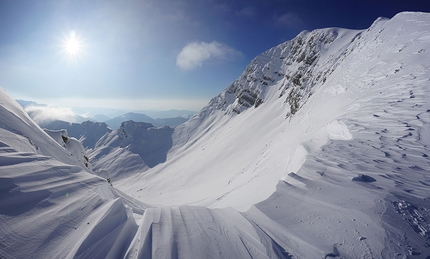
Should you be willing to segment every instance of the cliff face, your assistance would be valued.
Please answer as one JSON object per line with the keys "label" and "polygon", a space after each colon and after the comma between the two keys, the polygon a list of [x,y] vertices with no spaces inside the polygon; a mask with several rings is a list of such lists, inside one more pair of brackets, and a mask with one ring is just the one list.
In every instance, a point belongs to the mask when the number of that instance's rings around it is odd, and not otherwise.
{"label": "cliff face", "polygon": [[304,31],[290,41],[285,42],[266,51],[252,60],[240,77],[233,82],[223,91],[211,100],[207,106],[185,123],[177,127],[173,136],[174,150],[193,141],[189,140],[202,136],[202,132],[206,132],[211,128],[216,127],[217,121],[227,119],[222,117],[233,117],[246,111],[257,109],[266,104],[278,104],[281,99],[281,112],[284,118],[291,119],[303,106],[311,95],[324,85],[333,72],[342,64],[345,59],[356,47],[359,42],[363,31],[334,28],[327,28],[310,31]]}
{"label": "cliff face", "polygon": [[[380,56],[377,52],[386,51],[383,46],[388,45],[393,46],[402,45],[397,37],[402,34],[402,26],[395,32],[397,24],[403,23],[407,16],[421,15],[410,13],[401,13],[391,19],[379,18],[366,30],[355,30],[336,28],[328,28],[302,32],[292,40],[280,44],[264,52],[252,60],[238,79],[233,82],[223,91],[209,102],[207,106],[185,123],[177,127],[174,134],[174,142],[179,146],[185,145],[191,139],[200,137],[200,133],[213,126],[223,116],[231,117],[249,110],[257,109],[263,105],[275,102],[279,99],[283,100],[282,105],[282,112],[285,118],[289,120],[300,110],[312,95],[325,85],[336,93],[343,91],[346,84],[353,84],[350,69],[347,75],[341,67],[373,66],[376,58]],[[391,33],[395,33],[395,37],[391,37]],[[366,60],[373,60],[367,64]]]}
{"label": "cliff face", "polygon": [[[269,99],[268,89],[276,85],[278,88],[276,92],[278,98],[284,98],[287,105],[286,116],[294,115],[316,88],[324,83],[327,77],[351,50],[347,48],[355,39],[360,37],[361,31],[353,31],[335,28],[317,30],[310,32],[304,31],[292,40],[281,44],[257,56],[247,67],[240,77],[236,80],[226,89],[209,103],[208,108],[222,110],[229,114],[238,114],[252,107],[257,108]],[[332,51],[335,44],[336,51]]]}

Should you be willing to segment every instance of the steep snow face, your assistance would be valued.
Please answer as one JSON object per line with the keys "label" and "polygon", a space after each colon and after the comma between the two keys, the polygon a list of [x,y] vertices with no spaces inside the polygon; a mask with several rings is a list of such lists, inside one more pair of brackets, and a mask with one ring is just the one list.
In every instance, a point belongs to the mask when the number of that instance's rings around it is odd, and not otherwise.
{"label": "steep snow face", "polygon": [[27,114],[20,105],[5,93],[3,89],[1,89],[0,94],[1,99],[0,106],[0,116],[2,119],[0,122],[0,128],[3,145],[9,146],[20,152],[30,152],[52,157],[59,161],[68,164],[75,164],[75,160],[69,156],[71,154],[64,149],[44,132]]}
{"label": "steep snow face", "polygon": [[106,123],[87,121],[80,123],[71,123],[69,122],[56,120],[48,123],[43,124],[43,127],[52,130],[66,130],[69,136],[78,139],[82,144],[85,148],[90,149],[94,148],[98,140],[103,136],[108,133],[112,132],[112,128],[111,130]]}
{"label": "steep snow face", "polygon": [[[124,188],[143,200],[168,205],[194,204],[215,207],[233,206],[244,211],[254,203],[265,199],[273,192],[278,181],[282,179],[300,188],[305,187],[295,176],[308,157],[332,140],[347,141],[356,138],[352,120],[368,121],[367,110],[362,108],[378,106],[380,110],[389,110],[391,105],[378,99],[391,97],[402,99],[402,93],[412,91],[416,100],[415,90],[422,89],[422,99],[426,96],[428,45],[426,38],[429,31],[427,14],[402,13],[390,20],[378,19],[368,30],[358,31],[339,29],[325,29],[302,33],[295,39],[280,45],[264,53],[253,61],[239,79],[211,101],[208,106],[186,123],[176,128],[173,137],[173,145],[166,162],[137,177],[124,180]],[[353,119],[350,114],[357,114]]]}
{"label": "steep snow face", "polygon": [[[134,188],[146,190],[141,196],[152,201],[178,205],[186,203],[217,207],[230,206],[246,209],[254,203],[268,197],[275,189],[276,183],[286,174],[286,170],[298,170],[308,153],[301,143],[308,142],[314,138],[322,139],[320,130],[324,127],[329,130],[334,128],[326,125],[338,125],[350,139],[347,127],[341,128],[342,122],[335,121],[347,104],[342,100],[328,105],[326,96],[309,107],[304,107],[310,97],[319,90],[333,71],[345,58],[348,47],[361,32],[333,28],[301,33],[293,40],[270,49],[254,59],[241,76],[219,95],[213,99],[202,111],[185,123],[177,127],[173,135],[173,146],[167,162],[144,175],[145,179]],[[315,110],[316,119],[292,122],[294,115],[303,109],[304,116],[308,116]],[[332,134],[328,132],[322,141],[315,141],[314,150],[324,144]],[[169,188],[170,192],[154,191],[154,186],[159,186],[163,189]],[[203,186],[207,181],[211,182],[210,186]],[[244,196],[248,197],[246,201],[239,197]]]}
{"label": "steep snow face", "polygon": [[[314,91],[315,86],[319,85],[326,80],[326,76],[333,68],[336,64],[335,60],[329,58],[334,57],[339,58],[349,44],[360,32],[336,28],[331,28],[327,29],[321,29],[310,32],[304,31],[292,40],[281,44],[271,49],[256,57],[247,67],[243,74],[218,96],[211,100],[207,108],[223,110],[228,114],[234,113],[238,114],[251,107],[256,108],[273,97],[274,93],[268,89],[275,85],[279,87],[275,96],[279,98],[285,95],[290,95],[285,101],[289,103],[290,110],[286,112],[294,114],[300,106],[300,100],[305,99]],[[296,101],[291,100],[293,96],[299,96]]]}
{"label": "steep snow face", "polygon": [[65,130],[49,130],[45,129],[44,131],[58,143],[70,152],[71,156],[72,156],[77,160],[79,164],[81,164],[85,165],[88,169],[92,170],[92,167],[85,149],[80,141],[75,138],[71,137],[68,136],[68,132]]}
{"label": "steep snow face", "polygon": [[243,74],[226,89],[216,97],[201,111],[184,124],[179,126],[175,131],[174,138],[175,146],[180,147],[190,141],[191,136],[199,138],[200,132],[210,127],[213,121],[217,121],[215,113],[221,113],[233,116],[249,109],[254,109],[266,102],[270,103],[282,101],[282,113],[284,117],[289,117],[295,114],[304,104],[311,95],[326,81],[328,77],[343,60],[349,51],[348,47],[362,32],[336,28],[314,30],[310,32],[304,31],[292,40],[281,44],[257,56],[247,67]]}
{"label": "steep snow face", "polygon": [[152,124],[140,122],[127,121],[122,123],[120,128],[104,135],[89,152],[90,159],[94,166],[94,169],[99,171],[102,170],[107,177],[124,177],[129,174],[141,172],[156,165],[165,161],[167,153],[172,146],[172,137],[173,129],[169,127],[155,128]]}

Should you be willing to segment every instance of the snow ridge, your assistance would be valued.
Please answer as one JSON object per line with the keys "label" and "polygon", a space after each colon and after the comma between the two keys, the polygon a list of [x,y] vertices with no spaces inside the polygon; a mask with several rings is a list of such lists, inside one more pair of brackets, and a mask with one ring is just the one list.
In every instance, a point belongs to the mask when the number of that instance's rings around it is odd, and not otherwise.
{"label": "snow ridge", "polygon": [[68,132],[65,130],[49,130],[45,129],[45,132],[58,143],[70,152],[71,156],[73,156],[78,162],[79,163],[84,165],[92,171],[92,167],[90,163],[89,164],[89,159],[85,149],[80,141],[75,138],[71,137],[68,136]]}
{"label": "snow ridge", "polygon": [[[241,76],[219,95],[212,99],[208,106],[212,109],[219,109],[224,111],[228,114],[234,113],[238,114],[251,107],[257,108],[264,102],[269,100],[271,96],[267,96],[267,89],[275,85],[279,87],[278,91],[279,97],[288,96],[284,101],[289,104],[290,110],[287,112],[293,115],[312,92],[314,87],[326,81],[326,76],[332,71],[337,64],[339,56],[335,56],[325,62],[326,64],[319,60],[325,56],[331,45],[339,38],[347,37],[353,39],[361,31],[352,31],[336,28],[330,28],[328,29],[321,29],[310,32],[304,31],[292,40],[281,44],[263,53],[255,58],[247,67]],[[347,47],[336,46],[339,50],[337,55],[346,55],[341,51]],[[350,42],[344,40],[341,44],[350,44]],[[327,66],[330,60],[331,65]]]}
{"label": "snow ridge", "polygon": [[257,108],[265,102],[272,102],[277,99],[282,99],[283,112],[287,118],[295,114],[315,91],[324,84],[327,78],[352,50],[347,48],[359,37],[362,31],[356,31],[337,28],[317,29],[311,32],[304,31],[292,40],[283,43],[266,51],[252,60],[240,77],[222,92],[211,100],[209,104],[187,122],[175,129],[174,141],[179,147],[190,141],[189,135],[201,136],[198,132],[210,127],[217,119],[213,115],[220,111],[231,116],[241,113],[251,108]]}
{"label": "snow ridge", "polygon": [[167,126],[159,128],[155,128],[152,124],[141,122],[127,121],[122,123],[119,129],[107,133],[101,137],[89,152],[90,159],[94,166],[94,170],[109,172],[108,175],[103,175],[103,177],[124,177],[129,174],[138,173],[153,167],[166,160],[167,154],[172,145],[172,139],[173,129]]}

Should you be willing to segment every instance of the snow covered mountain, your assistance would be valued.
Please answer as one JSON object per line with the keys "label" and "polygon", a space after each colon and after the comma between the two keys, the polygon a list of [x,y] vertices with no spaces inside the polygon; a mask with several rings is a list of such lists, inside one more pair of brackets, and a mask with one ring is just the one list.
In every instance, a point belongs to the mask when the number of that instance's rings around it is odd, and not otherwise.
{"label": "snow covered mountain", "polygon": [[138,122],[142,122],[151,123],[155,121],[154,119],[144,114],[130,112],[106,121],[105,123],[109,125],[112,129],[118,129],[121,125],[121,123],[127,121],[132,120]]}
{"label": "snow covered mountain", "polygon": [[66,130],[69,136],[73,137],[79,140],[86,149],[92,149],[100,138],[109,133],[113,131],[110,129],[106,123],[98,122],[87,121],[80,123],[72,123],[64,121],[56,120],[43,125],[43,127],[52,130]]}
{"label": "snow covered mountain", "polygon": [[[62,140],[63,136],[70,138],[72,143],[77,138],[85,149],[85,157],[79,160],[85,161],[86,157],[92,161],[88,165],[94,165],[93,169],[99,175],[105,178],[123,178],[130,174],[137,174],[155,166],[160,163],[166,160],[167,153],[172,146],[172,137],[173,129],[167,126],[158,128],[149,123],[129,121],[122,122],[118,130],[113,130],[105,123],[86,121],[79,124],[62,121],[54,121],[44,125],[50,128],[44,130],[61,145],[68,147]],[[84,152],[79,148],[74,151],[80,153]]]}
{"label": "snow covered mountain", "polygon": [[73,137],[69,137],[67,131],[65,130],[49,130],[45,129],[44,131],[52,138],[63,147],[70,152],[71,156],[73,156],[78,162],[78,163],[83,164],[92,171],[92,169],[91,163],[89,163],[89,158],[84,147],[80,141]]}
{"label": "snow covered mountain", "polygon": [[291,41],[276,46],[254,59],[241,76],[199,113],[187,122],[177,127],[173,135],[173,145],[166,162],[142,174],[125,179],[117,186],[138,199],[165,206],[193,205],[214,208],[234,207],[245,214],[287,252],[297,258],[320,258],[330,254],[353,258],[368,257],[398,258],[408,254],[430,255],[428,247],[429,227],[425,221],[428,217],[429,173],[429,73],[430,16],[423,13],[401,13],[390,19],[378,19],[368,30],[358,31],[333,28],[304,32]]}
{"label": "snow covered mountain", "polygon": [[39,128],[11,98],[0,92],[0,257],[15,258],[37,257],[42,258],[334,258],[429,258],[430,254],[430,77],[430,13],[401,13],[390,19],[379,19],[367,30],[359,31],[334,28],[303,32],[292,40],[281,44],[256,57],[237,80],[188,121],[173,130],[169,128],[155,129],[144,123],[125,122],[118,130],[106,132],[88,152],[93,168],[100,174],[125,175],[114,179],[113,187],[71,156],[69,152]]}
{"label": "snow covered mountain", "polygon": [[167,153],[172,146],[172,139],[173,129],[169,127],[156,128],[152,124],[142,122],[126,121],[121,124],[120,128],[102,136],[89,152],[89,156],[93,164],[96,171],[102,171],[110,177],[118,178],[122,178],[128,175],[142,172],[157,165],[157,164],[162,163],[166,160]]}
{"label": "snow covered mountain", "polygon": [[150,123],[156,127],[161,127],[166,126],[173,127],[173,128],[187,121],[189,119],[187,118],[182,117],[164,118],[158,118],[154,119],[145,114],[130,112],[114,118],[106,121],[104,122],[108,125],[113,129],[118,129],[121,125],[121,123],[127,121],[131,120],[137,122],[141,122]]}

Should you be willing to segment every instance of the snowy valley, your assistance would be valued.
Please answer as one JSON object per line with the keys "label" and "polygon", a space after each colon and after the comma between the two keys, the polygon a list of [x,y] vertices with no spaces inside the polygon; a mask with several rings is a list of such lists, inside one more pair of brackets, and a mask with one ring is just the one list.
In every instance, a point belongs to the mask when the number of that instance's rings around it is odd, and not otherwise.
{"label": "snowy valley", "polygon": [[[243,74],[188,121],[176,127],[154,127],[150,124],[124,121],[118,129],[112,129],[103,123],[86,122],[65,127],[61,130],[41,129],[15,101],[2,90],[0,94],[0,258],[335,258],[430,258],[430,24],[430,14],[406,12],[389,19],[379,18],[366,30],[330,28],[301,33],[295,38],[270,49],[258,56],[248,65]],[[105,179],[112,179],[112,187]]]}

